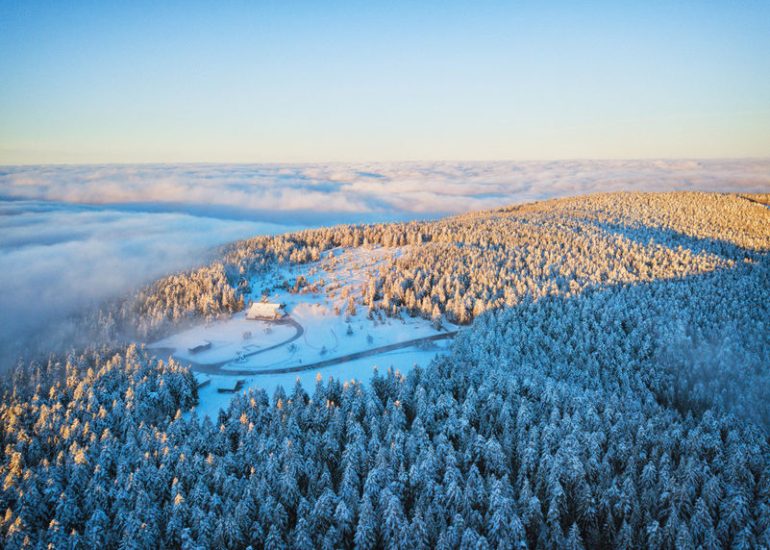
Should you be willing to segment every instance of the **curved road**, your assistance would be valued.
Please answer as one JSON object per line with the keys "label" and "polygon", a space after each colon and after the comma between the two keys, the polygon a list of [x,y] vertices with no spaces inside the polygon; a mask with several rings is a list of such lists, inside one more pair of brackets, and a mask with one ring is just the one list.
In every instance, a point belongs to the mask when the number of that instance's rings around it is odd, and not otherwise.
{"label": "curved road", "polygon": [[[279,367],[255,370],[251,369],[221,369],[224,365],[232,363],[233,359],[211,363],[201,363],[188,359],[173,357],[175,361],[189,367],[192,371],[210,374],[232,376],[248,376],[291,373],[326,367],[399,349],[415,346],[422,343],[453,338],[457,334],[457,330],[390,344],[312,363],[303,364],[287,367]],[[287,345],[303,336],[304,328],[298,322],[291,318],[272,321],[273,324],[288,324],[294,326],[296,331],[292,337],[284,341],[274,345],[243,354],[242,357],[250,357]],[[157,354],[174,354],[175,348],[150,348]]]}
{"label": "curved road", "polygon": [[320,361],[312,363],[300,364],[289,367],[279,367],[255,370],[239,369],[222,370],[222,366],[230,361],[207,365],[199,364],[189,361],[190,368],[194,371],[210,374],[240,376],[246,376],[293,373],[321,368],[387,352],[398,349],[410,347],[426,342],[453,338],[458,332],[453,331],[395,343]]}
{"label": "curved road", "polygon": [[[291,343],[303,336],[304,332],[304,327],[295,320],[289,317],[281,319],[266,321],[272,324],[279,325],[292,325],[295,329],[295,334],[288,339],[273,345],[267,347],[254,350],[246,353],[242,353],[241,357],[249,357],[263,353]],[[147,348],[157,355],[166,355],[173,356],[175,361],[186,365],[193,370],[201,372],[209,372],[199,369],[202,367],[208,367],[219,368],[224,365],[233,361],[233,359],[205,364],[199,363],[189,359],[179,358],[173,355],[177,348],[157,347],[159,348]]]}

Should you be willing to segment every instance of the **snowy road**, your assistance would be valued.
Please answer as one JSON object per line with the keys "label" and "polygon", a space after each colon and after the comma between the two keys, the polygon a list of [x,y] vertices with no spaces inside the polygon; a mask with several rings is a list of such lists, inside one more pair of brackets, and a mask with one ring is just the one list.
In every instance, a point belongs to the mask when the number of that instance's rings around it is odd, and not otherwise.
{"label": "snowy road", "polygon": [[[174,357],[175,361],[189,367],[192,371],[208,374],[230,376],[248,376],[293,373],[331,366],[400,349],[418,346],[425,343],[453,338],[457,334],[457,330],[427,336],[389,344],[315,362],[285,367],[241,369],[223,369],[222,367],[233,363],[235,359],[231,359],[210,363],[201,363],[187,358]],[[292,337],[277,344],[243,354],[242,357],[251,357],[289,344],[302,337],[305,331],[301,324],[290,318],[279,320],[273,324],[287,324],[295,327],[295,333]],[[153,350],[157,355],[172,354],[175,350],[171,348],[156,348]]]}
{"label": "snowy road", "polygon": [[[304,327],[294,319],[288,317],[280,320],[270,321],[271,324],[282,325],[289,325],[295,327],[295,334],[288,339],[273,345],[263,348],[247,352],[241,352],[241,358],[249,357],[270,351],[277,348],[290,344],[303,336],[305,331]],[[199,372],[208,372],[201,369],[201,367],[207,367],[219,369],[224,365],[236,360],[234,359],[229,359],[222,361],[204,364],[189,359],[174,357],[174,360],[188,366],[193,370]],[[175,348],[159,347],[149,349],[157,355],[173,355],[176,350]]]}
{"label": "snowy road", "polygon": [[416,346],[423,343],[453,338],[458,332],[453,331],[390,344],[312,363],[300,364],[293,366],[262,369],[230,369],[224,370],[220,368],[231,361],[227,361],[213,364],[200,364],[190,361],[180,361],[190,366],[193,371],[209,374],[235,376],[247,376],[277,374],[300,372],[330,366],[384,353],[394,350]]}

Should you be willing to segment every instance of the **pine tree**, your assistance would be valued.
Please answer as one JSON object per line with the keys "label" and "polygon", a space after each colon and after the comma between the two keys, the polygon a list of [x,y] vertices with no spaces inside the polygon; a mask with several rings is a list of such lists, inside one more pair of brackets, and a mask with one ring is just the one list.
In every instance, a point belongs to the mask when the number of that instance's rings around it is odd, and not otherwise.
{"label": "pine tree", "polygon": [[376,520],[372,505],[368,498],[364,497],[360,506],[359,517],[354,538],[354,542],[356,547],[365,549],[376,548],[378,540],[377,535]]}

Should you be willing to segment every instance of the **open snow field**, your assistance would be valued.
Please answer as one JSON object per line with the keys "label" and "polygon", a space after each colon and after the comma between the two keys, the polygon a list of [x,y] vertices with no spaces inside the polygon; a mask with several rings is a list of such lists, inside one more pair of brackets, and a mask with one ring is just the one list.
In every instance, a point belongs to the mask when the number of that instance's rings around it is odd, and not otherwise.
{"label": "open snow field", "polygon": [[196,375],[200,383],[208,381],[206,385],[199,388],[199,405],[195,408],[199,416],[208,416],[215,419],[220,409],[226,408],[235,393],[219,393],[220,388],[233,388],[237,380],[245,381],[240,392],[252,389],[264,389],[270,396],[279,385],[289,394],[298,380],[307,392],[312,396],[314,386],[319,375],[325,380],[332,376],[344,382],[354,380],[367,383],[377,368],[383,374],[389,367],[406,375],[415,365],[426,366],[436,355],[448,349],[449,342],[436,342],[434,349],[424,350],[412,348],[388,352],[372,357],[350,361],[339,365],[293,373],[260,375],[239,377],[203,374]]}
{"label": "open snow field", "polygon": [[[151,347],[174,348],[174,357],[204,364],[213,364],[237,358],[239,353],[248,353],[278,344],[291,338],[295,331],[292,326],[275,324],[262,321],[247,320],[243,311],[228,320],[203,324],[154,343]],[[192,354],[188,349],[206,343],[212,344],[209,350]]]}
{"label": "open snow field", "polygon": [[[368,318],[366,308],[361,302],[363,286],[384,259],[403,253],[401,248],[361,248],[328,251],[319,261],[299,266],[281,267],[249,279],[250,294],[245,297],[247,302],[263,300],[284,304],[287,315],[295,323],[248,320],[244,310],[227,319],[202,324],[148,345],[164,353],[173,353],[175,358],[190,365],[201,383],[199,413],[213,417],[231,400],[236,383],[243,381],[238,392],[255,388],[264,389],[270,394],[280,385],[289,392],[298,379],[310,394],[318,375],[367,383],[377,367],[382,372],[390,368],[406,373],[416,365],[426,365],[449,345],[447,340],[427,342],[362,358],[344,360],[346,356],[398,343],[438,335],[457,328],[446,323],[443,331],[436,330],[430,321],[420,318]],[[338,364],[314,368],[313,363],[338,359]],[[195,354],[189,348],[210,343],[210,348]],[[275,372],[284,369],[301,369],[305,364],[310,367],[299,372]],[[296,282],[305,278],[298,291]],[[355,308],[348,307],[352,297]]]}

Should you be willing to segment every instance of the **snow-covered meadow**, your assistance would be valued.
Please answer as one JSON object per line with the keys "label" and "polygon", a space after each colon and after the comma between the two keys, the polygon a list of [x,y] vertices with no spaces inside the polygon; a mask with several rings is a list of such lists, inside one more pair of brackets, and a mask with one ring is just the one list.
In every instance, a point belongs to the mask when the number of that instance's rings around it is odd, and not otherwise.
{"label": "snow-covered meadow", "polygon": [[[366,384],[376,368],[383,372],[390,368],[405,374],[418,364],[425,367],[437,355],[448,348],[447,341],[432,341],[367,357],[344,360],[346,356],[394,344],[454,331],[457,327],[445,321],[438,331],[431,321],[417,317],[392,318],[377,314],[371,319],[361,301],[363,287],[371,274],[387,259],[400,256],[406,247],[362,247],[353,249],[335,249],[327,252],[321,260],[307,264],[283,266],[252,276],[248,282],[251,292],[247,295],[248,301],[266,301],[283,304],[288,315],[297,325],[246,318],[246,311],[239,312],[227,319],[204,322],[150,344],[148,348],[162,355],[172,353],[175,358],[192,367],[200,384],[198,414],[215,417],[220,408],[226,408],[233,396],[231,391],[238,380],[244,381],[239,390],[264,389],[270,396],[280,384],[288,391],[299,381],[309,393],[318,377],[332,377],[344,381],[356,380]],[[311,367],[314,363],[339,358],[344,361],[334,365]],[[210,348],[196,353],[189,351],[194,346],[211,343]],[[298,369],[310,364],[309,369],[296,372],[275,372],[286,369]],[[305,281],[299,292],[294,289],[298,280]]]}

